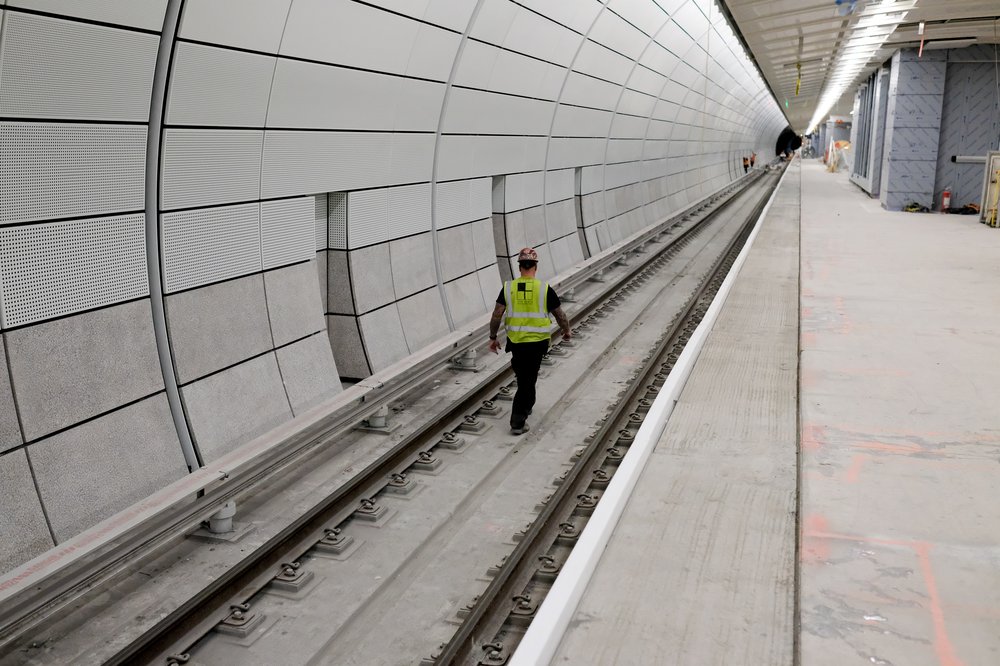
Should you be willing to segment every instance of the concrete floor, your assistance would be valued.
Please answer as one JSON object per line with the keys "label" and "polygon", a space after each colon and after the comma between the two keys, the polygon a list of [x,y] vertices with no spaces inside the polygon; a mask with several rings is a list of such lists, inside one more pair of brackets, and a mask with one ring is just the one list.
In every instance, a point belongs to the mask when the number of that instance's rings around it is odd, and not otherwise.
{"label": "concrete floor", "polygon": [[[1000,377],[1000,233],[968,217],[887,212],[840,174],[828,174],[815,160],[801,163],[801,289],[788,289],[787,255],[798,256],[798,235],[778,230],[789,207],[776,206],[734,291],[566,635],[555,662],[579,664],[763,664],[924,666],[1000,665],[1000,414],[992,388]],[[798,568],[795,564],[795,416],[799,443]],[[799,301],[798,343],[780,314]],[[795,347],[799,350],[799,407],[786,393],[789,373],[794,390]]]}
{"label": "concrete floor", "polygon": [[1000,664],[1000,416],[993,388],[1000,379],[1000,233],[969,217],[886,212],[840,174],[828,174],[813,160],[803,167],[801,378],[802,524],[801,573],[801,663],[808,665],[870,664],[960,666]]}
{"label": "concrete floor", "polygon": [[797,466],[796,461],[800,168],[792,165],[661,438],[648,463],[553,662],[569,664],[667,664],[792,666],[794,651],[794,621]]}

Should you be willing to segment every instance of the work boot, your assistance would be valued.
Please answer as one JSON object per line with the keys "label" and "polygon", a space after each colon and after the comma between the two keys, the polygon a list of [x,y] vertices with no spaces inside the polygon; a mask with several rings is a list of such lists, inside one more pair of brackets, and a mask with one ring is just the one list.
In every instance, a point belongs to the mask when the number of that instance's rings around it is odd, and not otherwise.
{"label": "work boot", "polygon": [[511,433],[515,435],[519,435],[523,434],[528,431],[529,431],[530,427],[527,423],[524,423],[519,426],[512,426]]}

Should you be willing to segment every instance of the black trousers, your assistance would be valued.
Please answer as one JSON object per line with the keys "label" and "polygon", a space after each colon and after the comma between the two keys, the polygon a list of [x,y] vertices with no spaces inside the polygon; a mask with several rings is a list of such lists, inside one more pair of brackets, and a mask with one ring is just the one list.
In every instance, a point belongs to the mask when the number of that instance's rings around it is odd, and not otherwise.
{"label": "black trousers", "polygon": [[535,342],[513,343],[508,340],[506,348],[512,355],[511,365],[517,379],[517,388],[513,401],[511,419],[511,426],[516,428],[523,425],[536,400],[536,393],[535,386],[543,357],[548,350],[549,340]]}

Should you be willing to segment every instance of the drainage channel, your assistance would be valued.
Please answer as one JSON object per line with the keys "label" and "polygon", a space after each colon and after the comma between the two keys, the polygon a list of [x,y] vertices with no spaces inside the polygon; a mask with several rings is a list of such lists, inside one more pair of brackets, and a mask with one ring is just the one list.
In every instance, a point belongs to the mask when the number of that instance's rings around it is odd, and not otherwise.
{"label": "drainage channel", "polygon": [[[347,556],[354,544],[343,529],[353,521],[376,523],[385,516],[384,497],[404,496],[413,488],[412,473],[432,472],[439,463],[436,451],[460,448],[464,434],[474,435],[485,419],[512,394],[510,371],[505,365],[483,378],[474,392],[456,404],[443,407],[439,414],[355,477],[352,481],[296,519],[266,544],[227,571],[108,661],[113,664],[143,662],[183,664],[190,660],[189,647],[211,631],[238,635],[250,633],[263,619],[254,611],[254,596],[265,588],[283,590],[293,595],[309,586],[312,575],[299,563],[305,553],[316,550],[334,557]],[[703,218],[683,221],[660,236],[674,234],[658,252],[635,255],[636,266],[613,284],[597,284],[597,292],[571,317],[585,340],[587,330],[615,300],[627,297],[627,290],[620,285],[647,279],[650,271],[663,265],[665,255],[689,243],[724,207],[711,209]],[[557,358],[571,347],[574,341],[564,341],[554,346],[550,355]]]}
{"label": "drainage channel", "polygon": [[[677,316],[654,350],[644,360],[642,367],[618,404],[583,446],[575,452],[573,465],[554,480],[555,491],[538,505],[538,518],[513,537],[517,545],[512,553],[488,572],[491,581],[487,588],[460,613],[463,622],[450,641],[440,647],[439,651],[421,662],[422,666],[477,664],[481,666],[502,666],[506,664],[541,604],[606,488],[625,455],[649,408],[691,335],[700,322],[742,248],[766,202],[765,196],[753,209],[742,228],[717,261],[709,277],[691,298],[683,314]],[[651,265],[609,298],[610,303],[626,298],[634,284],[656,268]],[[584,327],[600,315],[598,310],[579,326]]]}

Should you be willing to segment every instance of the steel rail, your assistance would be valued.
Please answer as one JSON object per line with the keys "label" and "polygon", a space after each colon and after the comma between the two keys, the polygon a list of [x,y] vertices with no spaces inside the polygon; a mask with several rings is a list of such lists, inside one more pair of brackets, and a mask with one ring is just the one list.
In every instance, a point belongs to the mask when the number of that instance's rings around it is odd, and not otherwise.
{"label": "steel rail", "polygon": [[[106,663],[113,665],[133,663],[183,663],[187,650],[228,616],[232,605],[245,602],[262,589],[281,571],[281,564],[295,560],[323,538],[325,530],[344,521],[357,509],[359,498],[372,497],[386,485],[392,473],[401,471],[414,462],[429,437],[457,419],[486,396],[494,394],[513,374],[506,364],[493,371],[459,402],[442,407],[432,419],[355,476],[346,484],[314,506],[147,631],[138,637]],[[725,210],[725,206],[736,198],[737,194],[667,241],[663,248],[630,268],[615,282],[598,289],[570,318],[574,323],[588,316],[626,283],[648,268],[659,256],[703,230],[708,222]],[[671,226],[642,241],[639,245],[650,243],[667,231]]]}
{"label": "steel rail", "polygon": [[635,403],[663,362],[664,355],[697,313],[698,320],[704,313],[704,307],[699,307],[703,298],[720,278],[720,269],[733,259],[745,242],[757,218],[766,205],[767,197],[777,184],[776,179],[760,197],[740,229],[716,261],[708,277],[688,301],[681,315],[661,338],[655,350],[647,357],[634,381],[590,441],[512,552],[505,560],[450,641],[434,657],[435,665],[478,664],[483,657],[484,646],[491,645],[491,649],[504,650],[510,646],[494,644],[494,638],[507,620],[513,600],[536,574],[538,559],[549,551],[567,514],[573,513],[573,500],[593,482],[585,472],[593,469],[599,454],[622,426]]}

